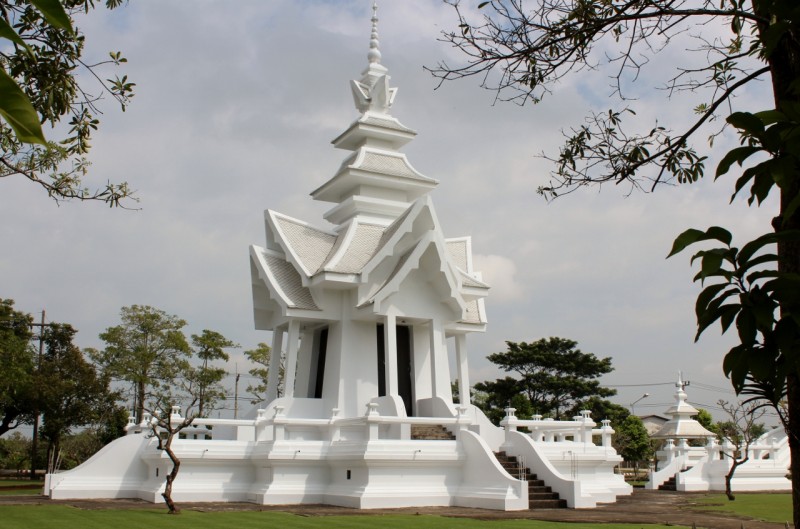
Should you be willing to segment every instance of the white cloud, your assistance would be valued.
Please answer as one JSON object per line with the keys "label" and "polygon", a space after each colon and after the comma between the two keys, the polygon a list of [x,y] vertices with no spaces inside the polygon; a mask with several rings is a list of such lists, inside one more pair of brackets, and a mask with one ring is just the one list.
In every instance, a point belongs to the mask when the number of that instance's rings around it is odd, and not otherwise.
{"label": "white cloud", "polygon": [[526,295],[524,286],[516,280],[517,267],[513,260],[506,257],[498,255],[491,255],[475,254],[473,263],[474,269],[481,272],[484,281],[490,285],[490,299],[492,303],[504,304],[516,300],[520,299]]}

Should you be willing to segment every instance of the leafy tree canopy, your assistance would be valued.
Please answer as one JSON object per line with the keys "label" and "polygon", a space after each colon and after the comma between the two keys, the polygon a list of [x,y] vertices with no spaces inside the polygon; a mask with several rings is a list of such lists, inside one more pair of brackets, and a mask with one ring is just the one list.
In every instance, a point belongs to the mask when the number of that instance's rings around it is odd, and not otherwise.
{"label": "leafy tree canopy", "polygon": [[[251,404],[257,404],[265,400],[269,375],[269,367],[271,355],[271,347],[265,343],[259,343],[255,349],[248,350],[243,353],[255,366],[248,371],[249,375],[255,379],[254,383],[248,384],[246,391],[251,394]],[[284,373],[283,359],[281,359],[278,381],[282,381]],[[278,397],[282,395],[280,383],[278,389]]]}
{"label": "leafy tree canopy", "polygon": [[30,418],[34,411],[32,374],[35,367],[35,354],[30,342],[32,336],[30,331],[32,320],[31,315],[15,310],[13,300],[0,298],[0,436]]}
{"label": "leafy tree canopy", "polygon": [[628,415],[623,421],[614,427],[615,431],[613,443],[618,453],[622,456],[624,460],[637,463],[641,461],[647,461],[654,453],[652,444],[646,428],[640,418],[634,415]]}
{"label": "leafy tree canopy", "polygon": [[474,388],[486,394],[483,404],[491,419],[497,419],[497,415],[503,416],[503,410],[518,393],[526,397],[534,413],[559,419],[573,406],[591,397],[607,397],[616,394],[615,390],[602,387],[597,378],[613,370],[610,358],[597,358],[593,353],[584,353],[576,348],[577,342],[567,339],[553,337],[529,343],[507,341],[508,351],[488,355],[489,360],[506,371],[516,373],[519,378],[511,377],[477,383]]}
{"label": "leafy tree canopy", "polygon": [[[83,56],[85,38],[76,25],[76,15],[95,9],[95,0],[0,0],[0,91],[0,174],[0,178],[21,177],[39,185],[55,200],[100,200],[112,206],[120,206],[125,199],[133,199],[133,193],[126,182],[107,184],[94,188],[86,187],[82,180],[90,167],[87,157],[93,132],[99,128],[99,101],[107,95],[119,104],[124,112],[133,94],[134,85],[125,75],[106,80],[108,66],[118,66],[127,61],[119,51],[112,51],[104,61],[87,61]],[[60,137],[46,142],[41,123],[54,127],[66,121],[69,125],[51,129],[47,136],[56,136],[60,130],[67,131]],[[107,9],[114,9],[123,4],[123,0],[105,0]]]}
{"label": "leafy tree canopy", "polygon": [[212,366],[210,362],[219,361],[228,361],[229,356],[224,349],[240,347],[236,343],[226,338],[218,332],[205,329],[201,335],[192,335],[191,338],[195,356],[201,361],[201,365],[192,369],[189,375],[197,389],[198,397],[198,415],[203,417],[207,410],[212,409],[216,402],[225,397],[224,389],[220,383],[227,374],[225,368]]}
{"label": "leafy tree canopy", "polygon": [[44,333],[45,349],[41,364],[35,376],[38,404],[43,417],[43,425],[40,431],[41,437],[48,441],[48,471],[53,473],[59,466],[61,440],[75,428],[104,422],[108,417],[119,413],[119,408],[116,403],[119,398],[117,393],[110,390],[110,378],[98,374],[93,365],[85,360],[81,351],[72,341],[76,332],[71,326],[63,324],[52,324],[46,328]]}
{"label": "leafy tree canopy", "polygon": [[187,323],[176,316],[170,315],[163,311],[149,306],[132,305],[121,309],[121,324],[107,329],[99,336],[107,345],[102,351],[88,350],[90,358],[110,376],[115,379],[131,383],[134,388],[136,404],[134,408],[139,419],[143,416],[147,396],[160,381],[173,379],[179,372],[186,372],[189,368],[188,359],[191,355],[191,349],[182,330]]}

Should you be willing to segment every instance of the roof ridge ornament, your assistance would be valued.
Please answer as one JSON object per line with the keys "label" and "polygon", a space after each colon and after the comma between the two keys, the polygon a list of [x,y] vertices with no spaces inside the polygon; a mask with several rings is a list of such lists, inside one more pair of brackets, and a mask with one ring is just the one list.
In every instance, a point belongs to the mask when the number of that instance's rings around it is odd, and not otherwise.
{"label": "roof ridge ornament", "polygon": [[368,60],[370,64],[375,63],[380,64],[381,54],[379,47],[378,24],[379,19],[377,15],[378,6],[377,4],[377,0],[375,0],[373,4],[373,15],[371,19],[372,23],[372,28],[370,40],[370,49],[368,53]]}
{"label": "roof ridge ornament", "polygon": [[379,19],[377,15],[377,1],[373,1],[373,15],[371,19],[372,25],[369,48],[367,56],[369,63],[360,80],[351,80],[351,87],[356,107],[362,114],[371,111],[380,114],[388,115],[398,89],[389,87],[389,80],[388,69],[381,62],[382,55],[380,51],[380,45],[377,26]]}

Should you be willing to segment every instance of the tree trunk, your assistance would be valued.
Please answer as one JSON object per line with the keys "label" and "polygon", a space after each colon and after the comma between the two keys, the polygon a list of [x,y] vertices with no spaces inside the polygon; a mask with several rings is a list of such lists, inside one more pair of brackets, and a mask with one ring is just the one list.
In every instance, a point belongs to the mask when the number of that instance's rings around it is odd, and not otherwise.
{"label": "tree trunk", "polygon": [[175,432],[170,429],[168,438],[164,446],[164,449],[168,455],[173,464],[173,468],[166,477],[165,491],[162,495],[169,510],[169,514],[179,514],[180,510],[173,501],[172,496],[172,492],[173,484],[178,474],[181,464],[180,460],[171,449],[171,445],[175,434]]}
{"label": "tree trunk", "polygon": [[800,385],[796,374],[789,374],[787,382],[787,401],[789,420],[789,425],[787,433],[791,457],[790,469],[792,488],[793,521],[796,528],[800,526],[800,437],[797,436],[800,431]]}
{"label": "tree trunk", "polygon": [[[781,110],[785,102],[800,102],[800,95],[792,91],[792,85],[800,76],[800,43],[791,31],[787,31],[775,47],[773,52],[767,59],[772,79],[773,96],[776,109]],[[787,433],[791,457],[791,467],[793,520],[795,527],[800,528],[800,380],[797,372],[793,371],[787,374],[787,392],[788,424]],[[800,216],[797,212],[789,218],[784,217],[790,203],[800,192],[800,175],[796,169],[795,174],[781,191],[779,216],[773,219],[773,227],[776,232],[800,228]],[[800,241],[786,241],[778,243],[778,270],[785,273],[800,273]],[[752,0],[753,12],[767,20],[772,20],[775,14],[768,11],[770,4],[757,0]],[[762,39],[767,25],[763,23],[758,26]],[[787,315],[782,305],[781,316]]]}
{"label": "tree trunk", "polygon": [[10,430],[15,429],[17,425],[12,426],[12,423],[14,423],[19,415],[18,412],[6,409],[8,410],[5,410],[6,414],[2,417],[2,421],[0,421],[0,436],[1,436]]}
{"label": "tree trunk", "polygon": [[135,412],[137,416],[137,422],[141,422],[143,420],[144,414],[145,398],[144,400],[145,384],[142,380],[136,384],[136,390],[138,394],[136,397],[136,408]]}

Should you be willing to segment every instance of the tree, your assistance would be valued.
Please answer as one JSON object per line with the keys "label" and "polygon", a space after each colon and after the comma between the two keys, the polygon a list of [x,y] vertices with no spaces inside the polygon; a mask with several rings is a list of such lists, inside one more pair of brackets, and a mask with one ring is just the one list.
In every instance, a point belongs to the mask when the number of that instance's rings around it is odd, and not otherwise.
{"label": "tree", "polygon": [[6,438],[0,440],[0,468],[8,470],[13,470],[20,474],[30,465],[31,447],[31,440],[22,435],[20,432],[15,432]]}
{"label": "tree", "polygon": [[[722,366],[737,393],[764,400],[779,411],[785,395],[788,415],[780,416],[789,436],[792,465],[794,523],[800,527],[800,317],[800,109],[800,14],[796,0],[540,0],[530,5],[521,0],[481,1],[477,8],[485,8],[483,18],[474,23],[457,0],[448,0],[456,9],[460,30],[445,33],[444,38],[467,56],[466,64],[453,67],[443,63],[431,71],[443,80],[479,74],[485,87],[498,90],[498,98],[539,103],[557,81],[579,69],[612,68],[612,85],[620,107],[591,114],[583,125],[570,130],[554,163],[551,182],[538,190],[549,199],[585,186],[608,182],[652,189],[669,180],[690,184],[704,175],[706,158],[691,146],[699,134],[713,142],[725,125],[713,129],[723,111],[729,113],[725,122],[739,133],[741,146],[728,151],[716,168],[715,179],[729,173],[736,164],[743,169],[734,186],[733,198],[747,188],[748,202],[761,204],[773,192],[780,194],[780,210],[763,235],[738,247],[732,245],[733,234],[721,227],[687,230],[676,239],[671,256],[700,241],[721,241],[722,246],[695,253],[701,268],[695,279],[714,281],[700,292],[695,309],[699,334],[717,321],[725,333],[735,322],[739,341],[726,355]],[[679,52],[685,63],[677,65],[663,92],[667,97],[682,91],[697,97],[684,111],[691,124],[673,132],[661,123],[645,123],[631,131],[628,119],[636,116],[626,92],[649,63],[665,66],[655,56],[690,37],[697,41]],[[766,80],[772,89],[772,98],[737,98],[749,85]]]}
{"label": "tree", "polygon": [[638,476],[638,463],[641,461],[647,461],[654,453],[651,441],[647,431],[643,423],[640,418],[634,415],[628,415],[620,424],[616,425],[613,441],[615,448],[625,461],[634,462],[634,471]]}
{"label": "tree", "polygon": [[556,419],[562,419],[562,413],[577,403],[592,396],[605,397],[615,395],[615,390],[602,387],[596,378],[613,370],[610,358],[599,359],[593,353],[584,353],[577,349],[577,342],[567,339],[552,337],[531,343],[507,341],[508,351],[489,355],[488,359],[507,372],[515,372],[520,378],[506,377],[493,382],[487,381],[475,385],[476,389],[487,394],[488,413],[493,420],[517,394],[521,393],[526,396],[534,412],[543,415],[551,415]]}
{"label": "tree", "polygon": [[[13,45],[3,46],[0,59],[5,69],[0,68],[0,114],[6,121],[0,123],[0,178],[16,176],[25,178],[41,186],[55,200],[98,200],[117,207],[126,199],[135,199],[127,183],[110,183],[90,190],[81,180],[87,174],[89,163],[87,159],[92,134],[99,126],[97,115],[101,113],[98,104],[105,94],[115,100],[124,111],[132,96],[134,84],[124,76],[105,80],[106,65],[118,66],[127,61],[119,51],[111,51],[107,60],[92,63],[83,58],[84,36],[75,26],[75,16],[95,8],[94,0],[63,0],[59,1],[29,0],[20,1],[2,0],[0,4],[0,38],[6,39]],[[39,123],[47,123],[56,130],[65,130],[66,134],[58,139],[46,141]],[[123,5],[123,0],[105,0],[108,10]],[[68,127],[58,125],[68,119]]]}
{"label": "tree", "polygon": [[192,335],[191,337],[194,348],[194,353],[201,362],[201,366],[192,370],[193,382],[197,389],[198,399],[198,415],[203,417],[207,402],[215,401],[225,396],[224,391],[220,383],[227,374],[223,367],[211,367],[210,362],[220,360],[228,361],[229,356],[223,349],[239,347],[238,345],[217,332],[204,329],[201,335]]}
{"label": "tree", "polygon": [[717,423],[715,423],[711,414],[707,410],[703,409],[698,409],[698,414],[693,417],[701,426],[715,434],[719,435]]}
{"label": "tree", "polygon": [[766,410],[754,403],[730,403],[721,399],[718,404],[728,416],[728,420],[716,423],[717,430],[722,439],[731,443],[733,447],[732,451],[722,450],[723,457],[729,458],[731,463],[729,470],[725,477],[725,493],[730,501],[735,500],[731,485],[736,469],[749,460],[750,445],[766,432],[764,424],[756,422],[762,418]]}
{"label": "tree", "polygon": [[[183,430],[191,426],[196,418],[201,416],[200,405],[202,399],[205,413],[215,408],[221,395],[214,391],[209,391],[208,381],[214,379],[214,374],[220,369],[204,361],[197,367],[191,367],[187,359],[181,359],[173,366],[160,365],[154,376],[154,383],[147,401],[147,408],[152,415],[151,426],[153,434],[158,440],[158,449],[166,452],[172,463],[172,468],[165,478],[165,490],[162,494],[170,514],[177,514],[181,511],[172,499],[172,487],[181,467],[181,461],[173,449],[173,442]],[[204,336],[207,332],[215,335],[214,344],[231,343],[219,334],[204,330]]]}
{"label": "tree", "polygon": [[35,381],[38,392],[38,405],[43,417],[43,425],[40,431],[42,438],[48,441],[48,474],[56,471],[59,466],[62,439],[77,427],[92,425],[98,422],[107,414],[117,409],[116,402],[119,395],[109,389],[110,378],[98,375],[93,366],[85,360],[79,348],[71,342],[76,332],[71,326],[64,324],[57,324],[48,326],[44,332],[45,350],[41,364],[35,375]]}
{"label": "tree", "polygon": [[[271,355],[271,348],[265,343],[259,343],[255,349],[245,351],[244,353],[247,358],[257,365],[249,370],[249,375],[257,380],[257,383],[247,385],[246,391],[252,395],[251,404],[257,404],[263,402],[265,397],[269,375],[269,367]],[[282,393],[280,384],[284,377],[284,370],[283,359],[281,359],[280,366],[278,390],[277,396],[280,397]]]}
{"label": "tree", "polygon": [[113,378],[131,383],[134,389],[134,408],[138,420],[142,419],[145,406],[145,397],[159,377],[169,377],[175,371],[183,367],[185,361],[192,354],[182,329],[186,324],[184,320],[149,306],[132,305],[121,309],[120,315],[122,321],[120,325],[107,328],[99,337],[107,344],[103,351],[91,349],[87,351],[91,359]]}
{"label": "tree", "polygon": [[597,396],[592,396],[585,400],[577,402],[569,412],[569,416],[577,416],[583,410],[589,410],[593,419],[597,422],[605,419],[609,420],[614,427],[623,423],[630,414],[626,407],[613,403],[607,399],[603,399]]}
{"label": "tree", "polygon": [[32,376],[35,366],[35,356],[30,341],[32,334],[30,330],[32,319],[30,315],[13,309],[14,301],[9,299],[0,299],[0,436],[16,428],[31,417],[35,408],[33,397],[33,385]]}

